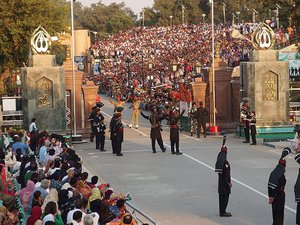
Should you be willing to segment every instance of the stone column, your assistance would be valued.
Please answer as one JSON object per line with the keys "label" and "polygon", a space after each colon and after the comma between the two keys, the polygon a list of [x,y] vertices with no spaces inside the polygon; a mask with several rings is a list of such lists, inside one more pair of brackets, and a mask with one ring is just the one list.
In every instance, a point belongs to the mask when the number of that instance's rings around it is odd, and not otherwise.
{"label": "stone column", "polygon": [[[84,74],[83,72],[77,70],[77,68],[76,67],[75,74],[75,84],[76,94],[75,99],[76,108],[75,106],[76,113],[76,128],[83,128],[82,125],[82,113],[83,113],[81,109],[82,107],[81,103],[82,97],[82,92],[81,88],[82,82],[82,78]],[[74,114],[73,111],[74,105],[73,101],[74,97],[73,85],[72,68],[72,62],[70,59],[65,62],[63,66],[65,67],[65,76],[66,90],[71,90],[71,117],[72,119]]]}
{"label": "stone column", "polygon": [[66,127],[65,95],[65,72],[64,68],[56,65],[55,55],[32,55],[29,59],[29,67],[24,67],[21,69],[22,77],[22,102],[24,126],[27,130],[32,118],[36,118],[37,122],[36,122],[39,130],[57,131],[65,131]]}
{"label": "stone column", "polygon": [[196,102],[197,106],[199,106],[199,102],[202,101],[205,108],[206,104],[206,95],[207,83],[206,83],[201,79],[203,78],[196,78],[194,84],[192,85],[193,95],[193,101]]}
{"label": "stone column", "polygon": [[87,81],[86,85],[82,86],[83,93],[84,97],[84,111],[85,119],[84,117],[85,128],[90,127],[90,123],[88,120],[88,113],[92,111],[92,107],[96,105],[96,100],[98,88],[98,86],[94,85],[92,81]]}

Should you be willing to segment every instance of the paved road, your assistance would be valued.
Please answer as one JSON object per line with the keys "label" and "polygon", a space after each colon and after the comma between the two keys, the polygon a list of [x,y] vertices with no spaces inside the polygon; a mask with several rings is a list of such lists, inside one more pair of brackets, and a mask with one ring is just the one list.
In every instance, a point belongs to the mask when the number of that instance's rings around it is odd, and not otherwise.
{"label": "paved road", "polygon": [[[95,149],[95,143],[89,143],[75,146],[83,159],[85,167],[92,173],[96,174],[109,183],[119,192],[130,192],[132,198],[131,202],[151,216],[161,225],[185,225],[189,224],[204,225],[214,225],[218,224],[227,225],[266,225],[272,223],[271,207],[267,202],[267,182],[270,173],[276,165],[282,149],[274,149],[261,145],[253,146],[242,144],[242,140],[230,134],[227,141],[228,151],[228,159],[231,164],[232,169],[233,187],[229,202],[228,209],[234,216],[230,218],[219,218],[218,213],[217,176],[214,170],[214,164],[222,142],[220,137],[208,137],[204,139],[197,139],[182,133],[180,137],[180,147],[184,154],[180,156],[170,154],[168,128],[164,125],[163,139],[168,151],[164,153],[160,151],[156,154],[152,154],[149,133],[149,124],[142,119],[138,130],[125,128],[125,140],[123,144],[124,157],[118,157],[112,154],[108,133],[105,148],[107,152],[100,152]],[[295,224],[295,207],[293,187],[297,176],[298,167],[295,161],[290,156],[287,160],[287,172],[285,224]],[[102,97],[105,105],[103,109],[108,124],[113,110],[106,98]],[[128,124],[131,112],[128,104],[124,113],[124,123]]]}

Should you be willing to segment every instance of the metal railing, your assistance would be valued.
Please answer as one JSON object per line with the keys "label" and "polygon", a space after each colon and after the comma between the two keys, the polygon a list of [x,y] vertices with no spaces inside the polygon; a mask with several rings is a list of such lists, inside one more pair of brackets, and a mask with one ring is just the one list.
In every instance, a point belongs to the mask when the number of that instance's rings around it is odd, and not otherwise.
{"label": "metal railing", "polygon": [[154,225],[158,225],[158,223],[153,219],[145,213],[132,204],[127,201],[126,204],[127,211],[134,217],[139,225],[147,224],[151,225],[150,224]]}

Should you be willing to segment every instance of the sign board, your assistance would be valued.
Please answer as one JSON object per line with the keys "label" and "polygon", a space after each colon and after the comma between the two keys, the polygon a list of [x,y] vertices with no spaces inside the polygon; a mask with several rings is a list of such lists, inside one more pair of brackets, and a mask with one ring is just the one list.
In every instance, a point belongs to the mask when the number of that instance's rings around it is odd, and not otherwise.
{"label": "sign board", "polygon": [[16,99],[2,99],[3,107],[3,111],[16,111]]}

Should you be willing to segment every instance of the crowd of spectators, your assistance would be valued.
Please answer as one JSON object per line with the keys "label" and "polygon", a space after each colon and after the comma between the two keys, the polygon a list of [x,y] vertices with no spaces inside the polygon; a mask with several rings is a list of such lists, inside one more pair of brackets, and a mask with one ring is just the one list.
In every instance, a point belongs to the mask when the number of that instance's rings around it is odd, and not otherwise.
{"label": "crowd of spectators", "polygon": [[[92,59],[96,59],[96,63],[94,71],[96,75],[95,80],[100,86],[101,91],[113,96],[115,92],[124,93],[128,93],[128,87],[134,87],[133,82],[137,81],[141,88],[145,90],[150,87],[156,87],[170,82],[176,90],[176,84],[180,82],[187,85],[191,83],[198,74],[196,74],[197,61],[201,63],[202,70],[211,66],[211,27],[209,23],[196,24],[160,27],[134,27],[129,30],[120,32],[107,38],[96,41],[91,48]],[[253,48],[251,42],[251,35],[255,28],[259,24],[247,23],[233,25],[227,25],[219,24],[215,26],[215,33],[216,53],[231,67],[239,66],[240,61],[249,61],[249,53]],[[286,29],[281,28],[275,31],[277,40],[275,45],[283,47],[287,46],[295,36],[295,28],[289,27]],[[238,30],[245,38],[234,38],[231,36],[233,28]],[[174,62],[176,65],[176,70],[172,70]]]}
{"label": "crowd of spectators", "polygon": [[60,135],[54,134],[50,135],[46,132],[42,132],[38,137],[38,144],[36,149],[31,149],[28,144],[29,138],[26,136],[25,140],[21,141],[18,135],[14,135],[12,142],[4,144],[0,152],[0,225],[7,225],[23,224],[30,225],[49,225],[51,224],[62,225],[66,224],[79,225],[132,224],[136,224],[134,218],[127,212],[125,203],[128,197],[121,193],[116,193],[108,183],[100,183],[97,176],[93,176],[83,171],[81,158],[76,154],[75,150],[69,147],[64,138]]}

